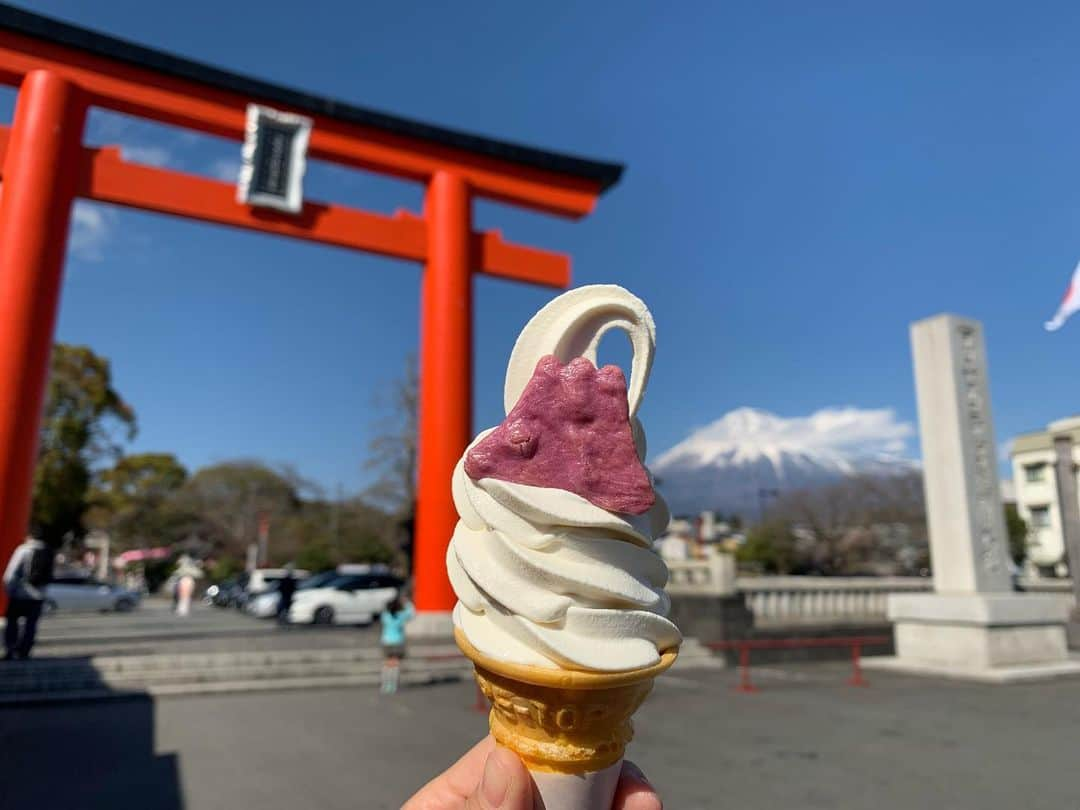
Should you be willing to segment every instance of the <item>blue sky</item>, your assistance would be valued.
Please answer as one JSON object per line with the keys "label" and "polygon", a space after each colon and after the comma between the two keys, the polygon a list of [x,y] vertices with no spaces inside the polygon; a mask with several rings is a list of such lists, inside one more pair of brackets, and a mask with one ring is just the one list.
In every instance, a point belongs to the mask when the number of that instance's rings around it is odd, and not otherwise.
{"label": "blue sky", "polygon": [[[1020,7],[994,3],[730,4],[394,4],[231,2],[227,23],[219,3],[37,0],[34,10],[210,63],[379,109],[489,135],[626,163],[628,172],[588,219],[575,223],[482,203],[475,209],[478,226],[502,228],[507,237],[572,253],[575,283],[619,282],[647,300],[659,325],[658,355],[643,414],[654,455],[731,409],[748,404],[794,418],[828,406],[894,409],[899,422],[915,421],[908,323],[944,310],[980,318],[986,326],[998,441],[1080,410],[1080,376],[1074,374],[1080,319],[1051,336],[1040,325],[1054,310],[1080,252],[1080,76],[1075,63],[1080,7],[1065,3]],[[410,264],[145,214],[82,206],[77,215],[57,337],[89,345],[112,359],[117,387],[138,411],[141,430],[132,450],[172,450],[191,467],[237,456],[289,462],[325,486],[362,487],[361,460],[375,420],[373,392],[394,376],[417,344],[419,267]],[[477,278],[475,427],[499,421],[504,365],[518,330],[553,291]],[[86,140],[126,145],[130,158],[225,177],[237,166],[240,145],[95,112]],[[420,205],[421,188],[315,163],[308,176],[308,195],[385,211]]]}

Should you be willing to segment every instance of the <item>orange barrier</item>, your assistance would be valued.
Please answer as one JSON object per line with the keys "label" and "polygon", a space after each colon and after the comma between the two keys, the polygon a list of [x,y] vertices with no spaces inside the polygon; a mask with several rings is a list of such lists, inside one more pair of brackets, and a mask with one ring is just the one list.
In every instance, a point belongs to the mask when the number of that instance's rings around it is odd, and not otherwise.
{"label": "orange barrier", "polygon": [[739,657],[740,679],[738,684],[734,687],[735,691],[750,693],[760,691],[752,682],[750,673],[751,667],[750,658],[752,649],[784,649],[838,647],[849,647],[851,651],[852,672],[846,683],[855,687],[865,687],[870,685],[863,676],[861,664],[861,654],[863,646],[887,644],[892,641],[891,636],[852,636],[846,637],[793,638],[787,639],[746,639],[708,643],[703,645],[713,650],[737,650]]}

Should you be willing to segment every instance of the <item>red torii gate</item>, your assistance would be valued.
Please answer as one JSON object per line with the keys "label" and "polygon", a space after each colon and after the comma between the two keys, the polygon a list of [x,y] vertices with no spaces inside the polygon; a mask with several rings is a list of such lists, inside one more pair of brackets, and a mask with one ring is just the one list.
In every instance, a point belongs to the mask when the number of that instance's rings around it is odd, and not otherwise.
{"label": "red torii gate", "polygon": [[[498,231],[474,232],[471,225],[471,200],[478,196],[564,217],[579,218],[592,211],[599,196],[619,180],[622,167],[497,141],[379,113],[241,76],[0,4],[0,82],[20,88],[12,127],[0,129],[2,192],[0,199],[0,563],[26,535],[39,425],[59,297],[71,207],[76,197],[424,262],[421,309],[419,478],[414,554],[417,610],[435,615],[452,609],[455,599],[445,575],[444,554],[457,517],[450,494],[451,471],[471,437],[472,271],[563,289],[570,281],[568,256],[505,241]],[[93,106],[242,141],[247,103],[255,102],[313,118],[309,154],[315,158],[426,184],[423,215],[401,211],[389,217],[330,203],[307,201],[297,216],[252,208],[236,202],[234,185],[194,175],[127,162],[116,147],[88,148],[81,143],[87,110]]]}

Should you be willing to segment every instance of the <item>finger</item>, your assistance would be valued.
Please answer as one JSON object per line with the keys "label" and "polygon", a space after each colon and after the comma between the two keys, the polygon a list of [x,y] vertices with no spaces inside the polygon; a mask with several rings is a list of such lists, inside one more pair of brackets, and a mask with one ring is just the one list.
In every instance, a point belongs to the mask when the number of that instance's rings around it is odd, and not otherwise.
{"label": "finger", "polygon": [[466,803],[465,810],[533,810],[533,797],[532,783],[527,770],[518,756],[507,749],[496,746],[491,751],[486,761],[480,783]]}
{"label": "finger", "polygon": [[637,765],[629,761],[624,761],[612,806],[612,810],[663,810],[663,805],[658,795]]}
{"label": "finger", "polygon": [[460,798],[464,799],[474,792],[480,782],[485,764],[490,754],[496,747],[494,738],[489,734],[471,749],[441,776]]}
{"label": "finger", "polygon": [[479,784],[484,765],[490,752],[494,747],[494,739],[489,735],[479,742],[447,770],[430,781],[403,806],[401,810],[443,810],[443,808],[461,808]]}

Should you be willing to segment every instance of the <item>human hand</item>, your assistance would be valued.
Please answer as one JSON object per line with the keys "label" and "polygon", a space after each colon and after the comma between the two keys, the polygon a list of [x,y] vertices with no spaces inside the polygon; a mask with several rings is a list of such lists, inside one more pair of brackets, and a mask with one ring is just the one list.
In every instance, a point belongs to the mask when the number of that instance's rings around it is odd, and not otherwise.
{"label": "human hand", "polygon": [[[521,760],[512,752],[496,745],[490,734],[443,773],[433,779],[404,804],[401,810],[535,810],[531,778]],[[662,802],[637,766],[625,760],[611,810],[662,810]]]}

